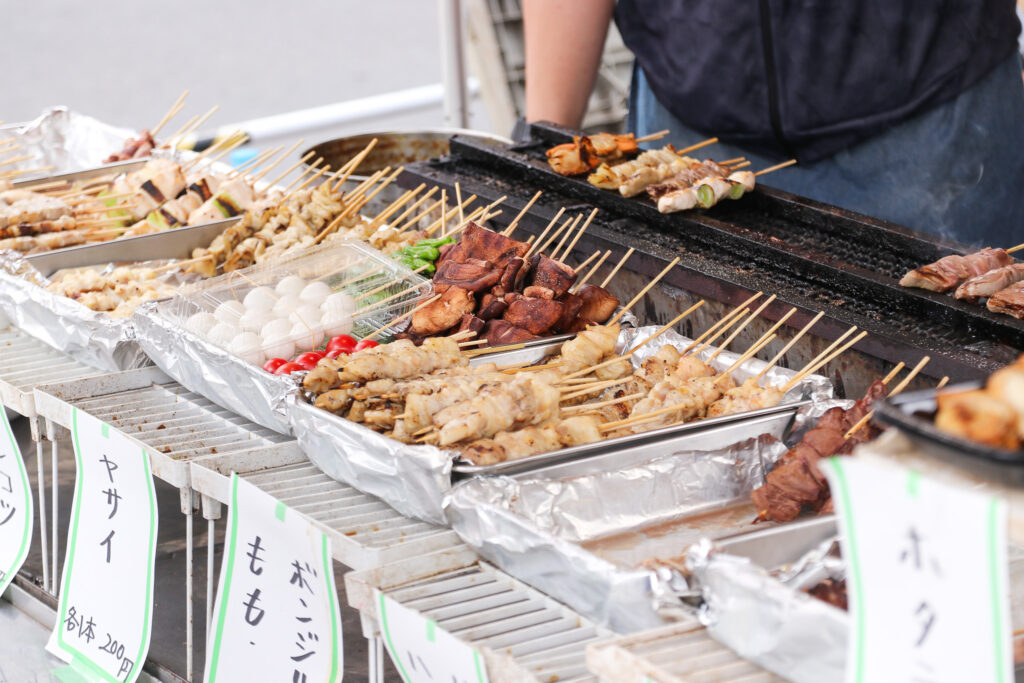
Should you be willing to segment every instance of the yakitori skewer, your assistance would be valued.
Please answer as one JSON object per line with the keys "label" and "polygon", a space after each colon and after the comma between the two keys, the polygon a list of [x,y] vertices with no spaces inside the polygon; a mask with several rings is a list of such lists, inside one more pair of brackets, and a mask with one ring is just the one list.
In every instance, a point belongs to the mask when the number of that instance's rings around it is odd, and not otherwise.
{"label": "yakitori skewer", "polygon": [[815,372],[829,362],[830,362],[868,335],[867,331],[863,331],[823,358],[820,356],[811,362],[801,370],[782,387],[782,393],[787,392],[795,386],[807,376]]}
{"label": "yakitori skewer", "polygon": [[[925,356],[914,366],[908,375],[887,395],[891,397],[901,393],[930,360],[930,356]],[[876,411],[872,410],[866,414],[844,434],[844,438],[848,439],[852,436],[871,420]],[[883,380],[883,384],[888,384],[887,380],[895,376],[891,373]]]}
{"label": "yakitori skewer", "polygon": [[440,299],[442,295],[438,294],[422,302],[412,309],[391,321],[387,324],[368,335],[363,339],[371,339],[384,332],[384,331],[409,318],[418,311],[428,305]]}
{"label": "yakitori skewer", "polygon": [[[611,250],[606,250],[599,260],[594,265],[589,271],[578,280],[570,291],[574,293],[578,292],[581,287],[598,271],[605,261],[611,254]],[[577,272],[579,272],[580,268],[576,268]]]}
{"label": "yakitori skewer", "polygon": [[539,189],[528,202],[520,211],[516,216],[509,224],[507,228],[502,233],[503,235],[508,236],[512,234],[521,219],[539,198],[543,192]]}
{"label": "yakitori skewer", "polygon": [[681,257],[676,257],[654,278],[625,306],[608,321],[605,325],[614,324],[627,312],[658,282],[673,268],[679,263]]}
{"label": "yakitori skewer", "polygon": [[155,138],[163,127],[183,109],[185,100],[189,94],[189,90],[185,89],[182,93],[169,109],[164,116],[151,131],[151,135]]}
{"label": "yakitori skewer", "polygon": [[[540,234],[534,245],[539,245],[543,243],[547,234],[562,216],[565,211],[565,207],[561,207],[559,210]],[[534,251],[533,246],[523,257],[527,259],[531,256]]]}
{"label": "yakitori skewer", "polygon": [[555,258],[555,255],[551,256],[556,260],[564,263],[565,260],[572,251],[583,234],[587,229],[599,210],[594,208],[573,239],[566,248],[561,257]]}
{"label": "yakitori skewer", "polygon": [[632,247],[630,247],[612,270],[601,284],[601,288],[606,288],[613,278],[634,252],[636,250]]}

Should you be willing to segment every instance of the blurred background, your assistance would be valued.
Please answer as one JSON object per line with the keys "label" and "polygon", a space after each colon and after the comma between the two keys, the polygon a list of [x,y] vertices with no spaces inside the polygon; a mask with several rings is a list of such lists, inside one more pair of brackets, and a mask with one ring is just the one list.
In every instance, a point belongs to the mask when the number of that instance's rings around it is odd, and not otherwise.
{"label": "blurred background", "polygon": [[[507,136],[522,109],[523,66],[521,13],[518,0],[389,0],[382,2],[303,0],[287,3],[185,0],[158,8],[150,3],[82,3],[71,0],[53,0],[20,4],[15,26],[0,44],[0,58],[10,67],[0,71],[0,92],[5,93],[2,118],[9,122],[31,120],[47,107],[61,104],[112,124],[137,129],[154,126],[184,89],[190,90],[187,108],[166,131],[164,135],[217,104],[220,108],[198,132],[200,140],[237,123],[288,112],[300,112],[288,122],[308,129],[275,138],[272,134],[254,135],[255,149],[303,137],[310,143],[360,132],[433,128],[445,125],[443,64],[456,43],[442,19],[458,3],[466,19],[462,31],[463,57],[468,80],[467,127]],[[608,129],[622,124],[632,60],[613,30],[587,124]],[[308,110],[348,102],[343,111]],[[281,122],[269,121],[269,131]]]}

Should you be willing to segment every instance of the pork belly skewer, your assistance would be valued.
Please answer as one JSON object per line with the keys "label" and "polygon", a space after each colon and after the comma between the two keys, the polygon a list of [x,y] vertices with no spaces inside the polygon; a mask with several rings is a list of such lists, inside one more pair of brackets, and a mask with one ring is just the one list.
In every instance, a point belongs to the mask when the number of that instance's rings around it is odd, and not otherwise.
{"label": "pork belly skewer", "polygon": [[975,303],[978,299],[989,297],[1024,279],[1024,263],[1013,263],[1009,265],[993,269],[968,279],[958,286],[955,291],[955,298]]}
{"label": "pork belly skewer", "polygon": [[966,255],[953,254],[942,258],[935,262],[908,272],[900,281],[900,286],[924,289],[941,293],[948,292],[967,280],[998,268],[1008,266],[1014,261],[1008,250],[997,248],[985,248],[977,252]]}
{"label": "pork belly skewer", "polygon": [[988,300],[986,306],[988,310],[997,313],[1007,314],[1019,319],[1024,319],[1024,281],[1020,281],[993,294]]}

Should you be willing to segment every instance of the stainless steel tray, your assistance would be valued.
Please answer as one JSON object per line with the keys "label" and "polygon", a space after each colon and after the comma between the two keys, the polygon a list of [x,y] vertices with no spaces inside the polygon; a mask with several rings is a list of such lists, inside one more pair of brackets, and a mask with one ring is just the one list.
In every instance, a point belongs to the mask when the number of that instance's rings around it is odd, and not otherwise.
{"label": "stainless steel tray", "polygon": [[112,163],[78,171],[74,171],[33,178],[12,183],[15,188],[30,190],[36,185],[49,184],[58,181],[62,181],[71,184],[113,174],[117,174],[135,171],[142,168],[150,158],[141,158]]}
{"label": "stainless steel tray", "polygon": [[[549,467],[554,476],[570,476],[584,473],[603,464],[602,454],[610,455],[621,465],[633,464],[632,455],[648,459],[670,454],[676,449],[676,438],[696,433],[705,437],[688,443],[691,450],[702,450],[701,442],[712,448],[721,433],[715,428],[740,422],[739,431],[748,433],[748,438],[764,433],[764,426],[783,422],[788,427],[797,409],[811,404],[810,400],[694,422],[605,440],[598,442],[485,466],[472,465],[458,459],[452,471],[463,476],[480,475],[511,475],[527,472],[545,477]],[[559,469],[552,466],[571,461],[566,467]]]}

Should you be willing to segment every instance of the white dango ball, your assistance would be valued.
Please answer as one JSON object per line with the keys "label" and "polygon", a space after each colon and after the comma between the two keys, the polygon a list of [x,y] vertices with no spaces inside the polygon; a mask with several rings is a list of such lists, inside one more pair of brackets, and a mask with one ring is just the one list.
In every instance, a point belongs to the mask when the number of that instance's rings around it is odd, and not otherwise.
{"label": "white dango ball", "polygon": [[299,296],[303,303],[319,306],[327,297],[331,295],[331,289],[325,282],[315,281],[306,285],[299,294]]}
{"label": "white dango ball", "polygon": [[308,327],[301,322],[296,322],[292,328],[290,337],[294,338],[297,349],[306,350],[312,350],[318,347],[323,341],[324,337],[324,330],[318,326],[312,326]]}
{"label": "white dango ball", "polygon": [[342,310],[332,310],[325,311],[321,319],[321,325],[326,335],[332,337],[343,334],[348,334],[352,331],[353,325],[351,312],[347,312]]}
{"label": "white dango ball", "polygon": [[262,365],[264,358],[262,347],[262,341],[259,335],[249,331],[238,334],[232,341],[229,350],[238,356],[250,363],[257,365]]}
{"label": "white dango ball", "polygon": [[271,310],[247,309],[240,319],[239,324],[243,330],[259,334],[264,326],[270,322],[276,319]]}
{"label": "white dango ball", "polygon": [[262,349],[267,358],[282,358],[289,361],[295,354],[295,345],[291,338],[290,332],[286,334],[268,337],[263,337],[263,342]]}
{"label": "white dango ball", "polygon": [[209,332],[218,322],[217,318],[212,314],[205,311],[201,311],[190,316],[186,322],[186,329],[200,336],[205,338]]}
{"label": "white dango ball", "polygon": [[285,277],[279,281],[275,288],[276,293],[280,296],[286,296],[291,295],[297,297],[303,291],[307,284],[303,278],[293,275]]}
{"label": "white dango ball", "polygon": [[231,343],[242,331],[238,326],[227,322],[219,322],[209,331],[207,339],[211,343],[226,349]]}
{"label": "white dango ball", "polygon": [[245,311],[245,307],[241,302],[234,300],[229,300],[218,305],[214,313],[215,316],[219,322],[236,325]]}
{"label": "white dango ball", "polygon": [[249,291],[244,298],[243,302],[246,309],[250,311],[258,310],[267,311],[272,310],[278,298],[272,289],[264,286],[260,286]]}
{"label": "white dango ball", "polygon": [[273,312],[276,317],[282,318],[286,318],[294,311],[301,306],[301,301],[297,295],[282,295],[273,307]]}
{"label": "white dango ball", "polygon": [[325,316],[329,314],[335,317],[341,314],[350,314],[354,313],[357,307],[355,301],[352,296],[344,292],[337,292],[328,296],[321,305],[321,310]]}
{"label": "white dango ball", "polygon": [[288,336],[293,325],[290,321],[285,318],[275,318],[264,325],[261,329],[259,333],[265,344],[270,338]]}
{"label": "white dango ball", "polygon": [[307,304],[303,304],[289,314],[288,318],[293,324],[302,322],[311,327],[319,325],[321,317],[320,307]]}

